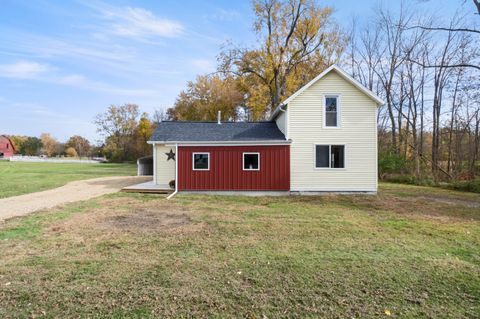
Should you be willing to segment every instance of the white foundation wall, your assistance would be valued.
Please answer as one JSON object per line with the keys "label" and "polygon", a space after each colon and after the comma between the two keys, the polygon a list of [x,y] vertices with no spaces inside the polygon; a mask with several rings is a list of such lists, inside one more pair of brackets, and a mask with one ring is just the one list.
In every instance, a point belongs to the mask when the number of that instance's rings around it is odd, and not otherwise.
{"label": "white foundation wall", "polygon": [[176,168],[175,161],[171,159],[167,161],[167,157],[166,153],[169,153],[171,149],[175,153],[175,146],[157,145],[157,143],[154,147],[154,172],[154,180],[155,184],[160,185],[168,185],[170,181],[175,179],[175,170]]}
{"label": "white foundation wall", "polygon": [[[336,73],[333,70],[289,103],[287,113],[288,133],[291,140],[291,191],[346,191],[377,192],[377,127],[376,118],[377,110],[376,103],[370,98]],[[339,169],[315,169],[315,144],[345,144],[345,168]],[[323,128],[323,121],[324,95],[340,95],[340,128]]]}

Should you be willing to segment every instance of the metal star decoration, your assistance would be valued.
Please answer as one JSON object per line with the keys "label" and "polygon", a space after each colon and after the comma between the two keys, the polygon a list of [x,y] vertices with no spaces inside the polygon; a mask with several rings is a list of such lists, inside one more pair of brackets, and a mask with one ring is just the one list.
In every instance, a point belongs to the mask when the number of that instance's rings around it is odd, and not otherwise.
{"label": "metal star decoration", "polygon": [[175,162],[175,154],[171,148],[170,151],[171,152],[165,153],[167,156],[167,161],[171,159],[173,159]]}

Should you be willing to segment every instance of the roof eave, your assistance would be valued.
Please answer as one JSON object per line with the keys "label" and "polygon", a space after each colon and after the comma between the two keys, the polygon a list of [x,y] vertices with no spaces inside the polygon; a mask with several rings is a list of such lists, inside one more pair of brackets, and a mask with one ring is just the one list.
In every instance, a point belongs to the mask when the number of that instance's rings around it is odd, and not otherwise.
{"label": "roof eave", "polygon": [[305,85],[290,96],[279,105],[275,109],[271,115],[269,120],[274,120],[280,111],[281,105],[286,105],[293,100],[304,91],[333,70],[337,71],[342,77],[360,90],[376,102],[378,107],[385,104],[383,100],[374,93],[365,87],[360,83],[339,67],[334,64],[329,67]]}
{"label": "roof eave", "polygon": [[258,140],[236,141],[162,141],[147,141],[147,143],[152,145],[157,144],[190,144],[195,145],[199,144],[206,145],[228,144],[237,145],[246,145],[259,144],[266,145],[273,144],[271,145],[284,144],[290,144],[292,140]]}

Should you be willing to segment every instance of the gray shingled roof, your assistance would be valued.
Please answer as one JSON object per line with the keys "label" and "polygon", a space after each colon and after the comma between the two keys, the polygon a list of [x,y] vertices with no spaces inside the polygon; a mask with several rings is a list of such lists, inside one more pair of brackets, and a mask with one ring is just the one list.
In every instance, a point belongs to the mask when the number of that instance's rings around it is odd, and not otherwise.
{"label": "gray shingled roof", "polygon": [[166,121],[158,124],[157,128],[151,137],[151,141],[167,141],[171,142],[178,141],[205,142],[216,141],[285,141],[285,136],[278,128],[275,122],[222,122],[220,125],[215,122],[194,122],[172,121]]}

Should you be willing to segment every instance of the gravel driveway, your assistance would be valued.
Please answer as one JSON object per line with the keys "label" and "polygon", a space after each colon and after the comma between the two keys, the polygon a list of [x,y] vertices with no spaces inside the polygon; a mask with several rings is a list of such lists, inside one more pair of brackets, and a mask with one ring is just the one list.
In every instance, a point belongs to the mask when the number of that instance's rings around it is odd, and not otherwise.
{"label": "gravel driveway", "polygon": [[77,201],[86,200],[106,194],[117,192],[124,187],[131,185],[148,181],[152,177],[139,177],[133,176],[127,177],[123,176],[121,177],[107,177],[85,180],[71,182],[61,187],[49,190],[1,199],[0,200],[0,222],[13,217],[26,215],[39,210],[51,208],[58,205]]}

